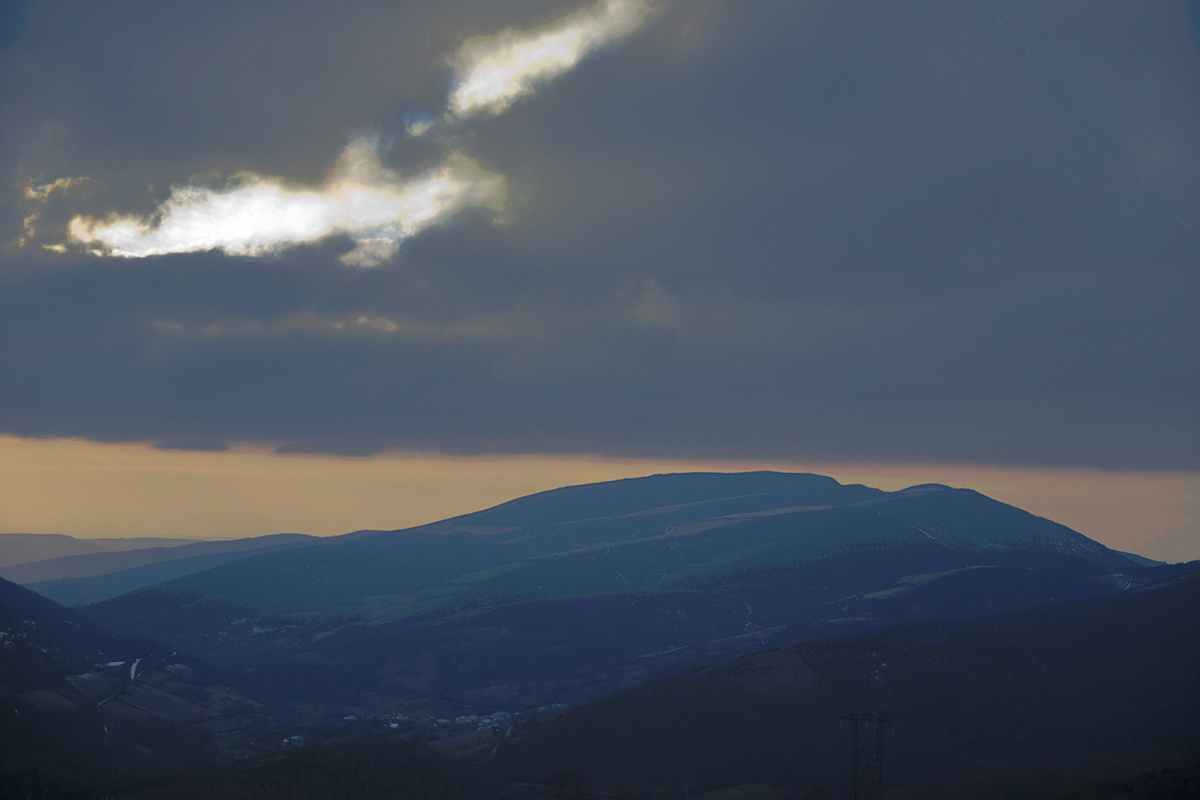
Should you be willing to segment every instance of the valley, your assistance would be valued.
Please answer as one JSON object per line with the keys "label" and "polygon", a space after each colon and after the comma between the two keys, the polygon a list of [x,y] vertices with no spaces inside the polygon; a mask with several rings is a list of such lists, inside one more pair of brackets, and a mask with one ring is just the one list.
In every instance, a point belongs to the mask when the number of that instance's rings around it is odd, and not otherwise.
{"label": "valley", "polygon": [[[420,739],[515,786],[550,787],[559,773],[585,774],[608,790],[639,797],[682,796],[725,786],[769,784],[773,793],[837,784],[833,743],[827,727],[855,708],[885,709],[907,726],[896,779],[909,786],[968,780],[944,759],[992,758],[998,775],[1047,769],[1019,754],[1050,747],[1040,738],[990,757],[991,733],[974,745],[943,716],[969,707],[1003,721],[1005,737],[1023,726],[1010,709],[1023,708],[1040,730],[1076,703],[1094,709],[1099,695],[1123,696],[1112,680],[1162,687],[1120,700],[1093,728],[1109,747],[1124,748],[1117,727],[1155,752],[1183,753],[1177,734],[1154,739],[1146,725],[1169,695],[1190,703],[1200,654],[1179,644],[1194,627],[1195,565],[1163,566],[1106,548],[1067,528],[974,492],[931,484],[889,493],[799,473],[659,475],[552,491],[444,522],[394,532],[363,532],[259,552],[72,611],[10,583],[3,602],[15,621],[8,634],[31,644],[53,679],[6,691],[35,715],[87,714],[102,725],[173,726],[174,737],[210,736],[209,760],[264,757],[297,748],[342,747],[374,737]],[[944,748],[952,740],[983,751],[930,760],[904,748]],[[1103,665],[1108,641],[1119,644],[1126,666]],[[1090,696],[1066,691],[1066,675],[1077,675]],[[1083,728],[1059,729],[1063,740],[1078,740]],[[810,755],[798,761],[783,756],[784,747]]]}

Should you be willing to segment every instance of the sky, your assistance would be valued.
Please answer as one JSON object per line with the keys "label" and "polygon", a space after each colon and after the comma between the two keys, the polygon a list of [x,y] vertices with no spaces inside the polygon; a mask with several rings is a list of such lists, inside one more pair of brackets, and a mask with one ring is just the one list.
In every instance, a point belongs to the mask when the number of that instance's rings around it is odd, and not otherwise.
{"label": "sky", "polygon": [[[111,535],[123,525],[160,535],[194,535],[196,524],[114,500],[99,514],[94,466],[122,481],[119,497],[174,497],[215,535],[294,528],[268,486],[293,475],[329,533],[474,509],[535,486],[680,468],[782,466],[891,480],[976,481],[1109,537],[1175,559],[1200,558],[1198,351],[1200,336],[1200,3],[1097,0],[956,2],[651,0],[347,0],[341,3],[41,0],[4,4],[0,19],[0,474],[26,474],[28,490],[0,505],[0,528]],[[221,475],[253,475],[237,503],[223,504]],[[406,517],[379,486],[432,500]],[[117,476],[138,458],[155,465],[138,482]],[[61,503],[94,506],[90,517],[61,516]],[[155,470],[182,477],[151,492]]]}
{"label": "sky", "polygon": [[45,442],[0,436],[0,502],[8,532],[58,533],[87,538],[119,537],[236,538],[286,532],[326,536],[367,529],[392,530],[419,525],[486,508],[517,497],[564,486],[671,472],[728,472],[766,469],[829,475],[846,484],[859,483],[891,491],[932,482],[975,490],[1073,528],[1111,547],[1168,561],[1188,560],[1195,544],[1200,476],[1187,472],[1032,469],[990,465],[683,461],[545,455],[450,457],[433,454],[389,453],[371,457],[338,457],[276,454],[264,448],[239,447],[219,452],[163,450],[136,444],[97,443],[61,438]]}

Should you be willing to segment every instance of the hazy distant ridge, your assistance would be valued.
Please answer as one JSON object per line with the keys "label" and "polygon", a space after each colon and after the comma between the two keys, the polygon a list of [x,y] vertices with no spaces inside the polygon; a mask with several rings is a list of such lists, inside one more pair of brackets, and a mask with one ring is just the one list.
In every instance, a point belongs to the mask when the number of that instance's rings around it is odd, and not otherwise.
{"label": "hazy distant ridge", "polygon": [[195,543],[204,540],[150,537],[85,539],[59,534],[0,533],[0,568],[54,558],[91,553],[124,551],[148,548],[169,548]]}
{"label": "hazy distant ridge", "polygon": [[264,547],[316,541],[316,538],[299,534],[276,534],[266,536],[224,541],[207,541],[187,543],[177,546],[154,546],[115,552],[88,552],[11,565],[0,568],[0,577],[24,585],[45,581],[92,577],[171,560],[260,549]]}

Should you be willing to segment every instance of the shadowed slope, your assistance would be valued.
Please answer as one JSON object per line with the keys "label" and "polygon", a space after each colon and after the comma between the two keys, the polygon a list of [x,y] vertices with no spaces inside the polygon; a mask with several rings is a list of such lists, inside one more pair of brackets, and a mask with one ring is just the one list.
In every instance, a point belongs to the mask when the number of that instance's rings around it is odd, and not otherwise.
{"label": "shadowed slope", "polygon": [[1181,569],[1157,568],[1157,583],[1114,599],[1083,601],[967,621],[897,627],[860,637],[843,637],[759,654],[613,696],[576,709],[558,721],[530,725],[499,756],[507,771],[525,780],[578,771],[605,790],[642,796],[697,794],[715,787],[768,783],[789,796],[840,796],[848,780],[850,733],[838,720],[850,712],[887,713],[897,724],[885,733],[885,788],[896,798],[1008,797],[1049,790],[1085,778],[1161,768],[1200,752],[1200,734],[1187,718],[1200,699],[1200,562]]}
{"label": "shadowed slope", "polygon": [[387,706],[447,715],[469,708],[527,710],[557,703],[575,704],[662,675],[753,649],[899,622],[1000,611],[1057,600],[1115,593],[1134,584],[1139,566],[1070,529],[970,491],[930,485],[889,494],[805,474],[754,473],[743,475],[670,475],[563,489],[409,531],[375,534],[249,559],[139,591],[86,609],[113,628],[166,640],[217,663],[246,669],[259,694],[347,710]]}

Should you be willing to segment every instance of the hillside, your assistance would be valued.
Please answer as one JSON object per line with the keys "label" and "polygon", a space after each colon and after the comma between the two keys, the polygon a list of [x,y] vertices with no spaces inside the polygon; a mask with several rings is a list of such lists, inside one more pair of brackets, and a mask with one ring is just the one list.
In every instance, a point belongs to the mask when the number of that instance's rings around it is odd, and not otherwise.
{"label": "hillside", "polygon": [[94,577],[163,562],[216,555],[257,554],[280,548],[310,544],[321,541],[315,537],[293,534],[278,534],[233,540],[195,542],[166,546],[151,546],[121,550],[109,550],[74,554],[7,566],[0,570],[0,577],[22,585]]}
{"label": "hillside", "polygon": [[181,546],[199,541],[192,539],[173,539],[146,537],[84,539],[57,534],[0,533],[0,568],[59,557],[91,553],[114,552],[148,548]]}
{"label": "hillside", "polygon": [[[111,569],[129,561],[150,560],[144,565],[89,576],[32,582],[24,584],[29,588],[64,605],[75,607],[96,603],[146,587],[205,571],[223,565],[265,554],[322,543],[318,538],[286,534],[220,543],[203,543],[195,548],[178,548],[181,552],[161,558],[163,554],[147,552],[151,559],[105,560],[72,567],[86,566],[87,570]],[[47,561],[22,567],[60,567]]]}
{"label": "hillside", "polygon": [[812,475],[745,473],[659,476],[556,490],[436,524],[251,558],[90,606],[86,612],[108,628],[164,640],[215,663],[240,670],[261,697],[289,703],[297,715],[386,712],[452,714],[500,711],[530,713],[556,705],[574,705],[666,674],[755,649],[900,622],[987,613],[1058,600],[1115,593],[1133,585],[1143,567],[1073,531],[971,491],[932,485],[888,493]]}
{"label": "hillside", "polygon": [[441,585],[431,593],[449,598],[490,577],[480,571],[515,564],[527,567],[539,558],[663,538],[669,532],[680,537],[696,532],[691,525],[717,529],[755,521],[752,515],[783,510],[845,506],[883,495],[866,487],[845,487],[821,476],[753,473],[742,475],[661,476],[562,489],[527,497],[481,512],[404,531],[388,532],[331,544],[316,551],[285,553],[251,560],[162,585],[92,608],[91,613],[124,627],[139,626],[136,610],[144,599],[159,609],[159,596],[188,596],[191,608],[211,601],[257,615],[281,614],[353,621],[365,614],[377,620],[388,614],[402,616],[446,603],[410,593]]}
{"label": "hillside", "polygon": [[[884,731],[884,784],[890,798],[992,798],[1050,794],[1077,783],[1113,787],[1110,796],[1131,796],[1139,782],[1158,785],[1163,793],[1136,796],[1187,797],[1185,783],[1200,789],[1200,734],[1187,718],[1200,699],[1200,562],[1180,568],[1158,568],[1146,587],[1116,597],[1072,602],[970,620],[901,626],[857,637],[842,637],[768,651],[644,686],[588,704],[552,721],[528,724],[497,754],[501,767],[523,782],[552,782],[555,775],[578,774],[595,789],[630,797],[694,796],[723,787],[766,785],[763,797],[841,797],[848,784],[851,731],[840,718],[853,712],[884,713],[895,722]],[[1171,765],[1186,768],[1172,784]],[[1063,792],[1062,797],[1088,797],[1092,794]]]}
{"label": "hillside", "polygon": [[87,787],[103,786],[135,776],[161,774],[217,758],[212,722],[231,717],[220,715],[206,699],[223,692],[229,700],[237,696],[221,685],[213,669],[155,642],[113,634],[90,626],[85,618],[13,583],[0,579],[0,797],[88,797]]}
{"label": "hillside", "polygon": [[157,642],[117,635],[91,627],[79,614],[0,578],[0,798],[91,798],[244,797],[267,798],[308,796],[401,797],[479,798],[502,795],[498,783],[441,757],[425,746],[391,740],[371,739],[229,762],[229,755],[250,755],[237,747],[246,741],[238,731],[269,729],[271,720],[257,703],[231,689],[217,670]]}

